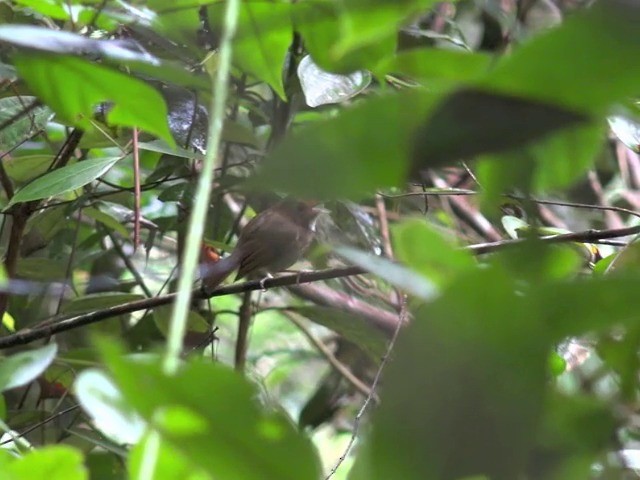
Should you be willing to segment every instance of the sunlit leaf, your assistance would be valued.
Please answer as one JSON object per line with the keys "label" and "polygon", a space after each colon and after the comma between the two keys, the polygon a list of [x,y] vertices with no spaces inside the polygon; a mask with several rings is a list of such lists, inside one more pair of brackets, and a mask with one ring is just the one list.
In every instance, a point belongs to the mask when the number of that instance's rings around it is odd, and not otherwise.
{"label": "sunlit leaf", "polygon": [[43,373],[45,369],[49,366],[55,357],[57,352],[57,345],[53,343],[34,350],[17,353],[5,358],[0,359],[0,391],[8,390],[17,387],[25,385],[33,380]]}
{"label": "sunlit leaf", "polygon": [[11,200],[9,205],[24,202],[46,198],[64,193],[81,187],[89,183],[102,175],[112,167],[121,158],[117,157],[109,157],[107,158],[99,158],[86,160],[57,169],[33,181],[18,191]]}
{"label": "sunlit leaf", "polygon": [[430,280],[404,266],[382,257],[377,256],[348,247],[335,247],[336,252],[350,262],[365,269],[370,272],[375,274],[397,287],[424,300],[430,299],[437,295],[439,290],[436,284]]}
{"label": "sunlit leaf", "polygon": [[15,56],[14,61],[20,75],[37,96],[50,107],[63,120],[81,128],[89,128],[97,105],[102,102],[114,102],[107,115],[108,122],[114,125],[138,128],[158,136],[173,146],[174,142],[168,127],[166,105],[160,94],[150,86],[135,78],[110,68],[78,58],[70,56],[39,53],[25,53]]}
{"label": "sunlit leaf", "polygon": [[81,372],[76,379],[74,386],[75,393],[83,408],[90,416],[95,426],[108,437],[119,444],[135,444],[142,436],[146,428],[146,423],[127,405],[118,389],[107,375],[97,369],[88,369]]}
{"label": "sunlit leaf", "polygon": [[[320,476],[320,466],[311,443],[280,413],[263,411],[255,399],[256,391],[247,381],[230,369],[220,364],[193,363],[182,366],[178,375],[170,376],[163,374],[158,363],[144,363],[132,360],[125,360],[111,352],[107,361],[127,401],[158,428],[163,438],[182,453],[186,459],[220,480],[276,478],[297,480],[316,479]],[[141,384],[154,395],[140,395],[139,390]],[[168,413],[158,418],[159,411]]]}
{"label": "sunlit leaf", "polygon": [[41,478],[45,478],[49,480],[85,480],[89,478],[88,472],[83,464],[83,459],[80,451],[70,446],[62,445],[54,445],[40,448],[31,451],[21,458],[16,460],[6,467],[5,472],[10,479],[23,480]]}

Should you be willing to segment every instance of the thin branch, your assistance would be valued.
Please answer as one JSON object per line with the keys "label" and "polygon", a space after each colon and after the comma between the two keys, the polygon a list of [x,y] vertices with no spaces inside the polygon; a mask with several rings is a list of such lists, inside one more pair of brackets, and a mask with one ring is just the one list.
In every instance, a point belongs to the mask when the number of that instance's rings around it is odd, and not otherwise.
{"label": "thin branch", "polygon": [[143,277],[133,263],[129,255],[127,255],[122,246],[119,242],[116,237],[111,231],[107,230],[107,234],[112,242],[114,249],[125,265],[134,278],[139,287],[140,287],[147,297],[151,297],[154,295],[146,284]]}
{"label": "thin branch", "polygon": [[12,116],[0,124],[0,132],[6,128],[14,123],[24,116],[30,114],[31,110],[32,111],[43,104],[39,100],[35,100],[28,105],[22,110],[17,112]]}
{"label": "thin branch", "polygon": [[[580,232],[575,232],[564,234],[539,237],[535,238],[536,241],[540,241],[544,243],[564,243],[568,242],[587,243],[597,243],[601,240],[636,235],[640,234],[640,225],[636,226],[617,229],[601,230],[597,230],[593,229]],[[465,248],[477,255],[489,253],[508,247],[519,245],[530,240],[526,238],[521,239],[505,240],[480,244],[471,245]]]}
{"label": "thin branch", "polygon": [[244,372],[246,361],[248,338],[248,333],[251,321],[252,314],[251,307],[251,291],[249,291],[244,293],[242,303],[238,315],[238,331],[236,340],[235,355],[235,369],[239,372]]}
{"label": "thin branch", "polygon": [[134,128],[132,133],[133,135],[133,149],[134,181],[134,217],[133,248],[134,252],[136,251],[140,243],[141,194],[140,167],[140,161],[138,139],[138,129]]}
{"label": "thin branch", "polygon": [[336,472],[348,455],[354,444],[357,437],[361,420],[366,412],[369,405],[373,399],[383,371],[389,359],[394,347],[401,328],[407,322],[407,296],[403,295],[400,307],[399,316],[396,328],[392,337],[388,345],[384,356],[374,378],[371,388],[371,394],[367,396],[363,404],[355,418],[351,438],[345,450],[329,473],[325,480],[329,480]]}
{"label": "thin branch", "polygon": [[[0,338],[0,349],[26,344],[36,340],[48,337],[54,334],[77,328],[113,317],[170,304],[175,301],[177,294],[172,294],[134,301],[63,319],[54,318],[41,323],[35,326],[21,330],[13,334]],[[192,293],[193,299],[203,299],[277,287],[281,287],[353,275],[359,275],[366,272],[357,266],[344,268],[294,274],[269,279],[248,281],[214,289],[210,292],[205,292],[201,289],[195,289]]]}
{"label": "thin branch", "polygon": [[313,335],[293,310],[282,309],[291,322],[295,324],[301,332],[320,352],[334,369],[354,387],[366,397],[372,397],[377,404],[380,400],[373,391],[350,371],[350,369],[337,359],[327,346]]}

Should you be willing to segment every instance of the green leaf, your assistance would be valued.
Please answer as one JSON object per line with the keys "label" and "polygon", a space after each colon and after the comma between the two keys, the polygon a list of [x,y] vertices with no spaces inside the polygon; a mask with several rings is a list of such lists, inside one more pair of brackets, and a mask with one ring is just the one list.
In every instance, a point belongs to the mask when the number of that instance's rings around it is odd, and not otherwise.
{"label": "green leaf", "polygon": [[444,286],[452,280],[461,272],[475,266],[475,262],[469,253],[458,248],[431,228],[423,220],[410,220],[398,225],[393,228],[393,236],[395,251],[398,259],[410,268],[420,273],[439,286]]}
{"label": "green leaf", "polygon": [[80,451],[69,446],[59,445],[54,446],[49,446],[30,451],[23,457],[11,463],[7,468],[5,473],[12,479],[23,480],[42,478],[49,480],[84,480],[89,478],[88,473],[84,467],[82,455]]}
{"label": "green leaf", "polygon": [[336,52],[335,47],[344,32],[345,26],[341,19],[344,11],[343,6],[332,0],[310,0],[302,2],[296,2],[293,6],[293,16],[296,29],[303,37],[306,49],[310,54],[316,64],[326,71],[345,74],[364,68],[373,68],[381,58],[394,54],[396,43],[395,35],[389,35],[375,42],[347,52]]}
{"label": "green leaf", "polygon": [[340,17],[343,35],[339,39],[334,49],[338,55],[351,51],[364,45],[369,45],[396,35],[399,28],[413,16],[430,8],[437,3],[437,0],[342,0],[341,4],[342,10]]}
{"label": "green leaf", "polygon": [[18,191],[11,200],[8,206],[23,202],[43,199],[77,189],[89,183],[102,175],[112,167],[121,158],[117,157],[108,157],[85,160],[53,171],[33,181]]}
{"label": "green leaf", "polygon": [[[44,128],[53,115],[50,109],[44,106],[38,106],[22,117],[0,131],[0,150],[6,151],[16,146],[36,132]],[[0,123],[3,123],[16,115],[34,102],[37,101],[35,97],[27,96],[9,97],[0,99]]]}
{"label": "green leaf", "polygon": [[396,263],[386,258],[381,257],[348,247],[341,246],[335,248],[335,251],[350,262],[365,269],[370,272],[375,274],[397,287],[424,300],[429,300],[438,294],[439,290],[436,284],[430,280],[418,274],[404,266]]}
{"label": "green leaf", "polygon": [[101,223],[111,230],[119,233],[123,238],[127,238],[129,236],[129,232],[125,226],[117,219],[111,215],[105,212],[93,207],[83,208],[82,213],[95,220],[96,221]]}
{"label": "green leaf", "polygon": [[[601,331],[619,325],[629,324],[633,326],[637,320],[637,313],[640,309],[640,299],[637,294],[640,284],[640,278],[636,275],[623,274],[593,277],[587,280],[581,279],[568,282],[555,282],[542,285],[534,292],[537,298],[537,303],[545,306],[542,318],[554,334],[555,340],[559,342],[568,337],[580,335],[590,331]],[[569,311],[566,306],[571,306]]]}
{"label": "green leaf", "polygon": [[69,20],[73,6],[52,0],[17,0],[16,3],[21,6],[26,7],[45,16],[60,20]]}
{"label": "green leaf", "polygon": [[597,399],[585,397],[570,397],[552,393],[547,398],[536,449],[532,452],[530,464],[531,472],[530,478],[551,479],[571,479],[588,478],[592,471],[594,459],[607,449],[612,437],[616,435],[617,425],[609,405]]}
{"label": "green leaf", "polygon": [[98,369],[86,369],[79,374],[74,385],[75,394],[83,408],[91,418],[95,426],[110,439],[119,444],[134,444],[139,441],[147,427],[145,422],[127,405],[118,389],[107,375]]}
{"label": "green leaf", "polygon": [[62,120],[80,128],[89,129],[97,105],[102,102],[114,102],[113,106],[106,116],[110,124],[129,127],[136,127],[162,138],[171,145],[175,144],[168,127],[166,105],[161,95],[150,86],[139,80],[110,68],[71,56],[24,52],[13,59],[20,75],[35,94],[55,111]]}
{"label": "green leaf", "polygon": [[[538,319],[537,307],[527,298],[517,294],[515,286],[508,275],[496,269],[473,271],[456,282],[436,301],[419,309],[410,325],[403,331],[394,351],[396,356],[386,372],[380,407],[373,420],[373,431],[355,469],[361,475],[354,478],[375,480],[393,478],[429,480],[464,477],[483,474],[491,478],[519,478],[525,467],[534,440],[542,410],[551,342],[550,336]],[[419,375],[406,375],[418,367]]]}
{"label": "green leaf", "polygon": [[138,294],[123,293],[115,292],[103,292],[101,293],[90,294],[75,299],[65,305],[63,309],[64,313],[79,313],[105,309],[115,306],[134,301],[143,299],[145,296]]}
{"label": "green leaf", "polygon": [[640,44],[637,27],[640,21],[640,3],[624,0],[611,0],[595,3],[592,7],[575,14],[560,26],[527,42],[503,59],[481,84],[486,87],[510,94],[552,103],[587,113],[605,114],[612,104],[636,95],[640,66],[637,61],[637,54]]}
{"label": "green leaf", "polygon": [[[213,477],[201,470],[196,468],[193,463],[189,462],[187,457],[171,446],[171,444],[160,438],[160,444],[154,476],[154,480],[211,480]],[[148,449],[149,438],[147,435],[140,443],[133,447],[129,456],[129,470],[130,478],[141,478],[141,472],[145,462],[145,453]]]}
{"label": "green leaf", "polygon": [[385,58],[373,69],[376,76],[381,77],[385,74],[399,74],[406,75],[422,83],[430,88],[455,83],[468,82],[477,78],[482,74],[488,71],[493,60],[491,56],[480,53],[470,53],[432,48],[424,48],[422,49],[413,49],[399,52],[393,56]]}
{"label": "green leaf", "polygon": [[546,191],[569,186],[584,175],[587,170],[592,167],[598,155],[604,146],[606,138],[604,124],[590,124],[580,127],[561,130],[536,143],[524,146],[518,150],[484,156],[480,156],[477,172],[478,179],[483,186],[483,200],[488,203],[502,202],[501,195],[505,190]]}
{"label": "green leaf", "polygon": [[[84,56],[90,59],[99,58],[101,63],[119,67],[126,67],[132,71],[179,85],[192,86],[209,92],[210,84],[205,75],[187,71],[182,65],[160,59],[152,55],[148,51],[140,52],[135,43],[123,39],[115,40],[101,40],[87,37],[66,31],[61,31],[29,25],[1,25],[0,30],[0,41],[25,49],[36,50],[61,55]],[[45,5],[46,0],[25,0],[40,5]],[[107,11],[101,13],[107,16]]]}
{"label": "green leaf", "polygon": [[457,91],[447,97],[429,116],[423,127],[417,129],[414,156],[415,169],[440,166],[481,154],[510,150],[540,139],[559,129],[565,129],[588,121],[586,116],[553,105],[530,101],[525,99],[473,89],[464,89]]}
{"label": "green leaf", "polygon": [[385,96],[369,100],[341,113],[338,117],[312,123],[282,141],[263,163],[261,172],[253,179],[252,186],[259,189],[281,191],[303,198],[327,199],[332,198],[354,198],[368,194],[377,188],[399,186],[403,181],[407,171],[412,133],[433,102],[433,96],[423,92],[407,92],[402,94]]}
{"label": "green leaf", "polygon": [[[173,306],[162,306],[154,309],[153,316],[154,321],[158,329],[163,335],[167,336],[170,328],[172,311],[173,311]],[[187,323],[186,332],[200,332],[198,333],[210,332],[211,328],[205,319],[201,315],[194,311],[189,311],[187,319]]]}
{"label": "green leaf", "polygon": [[2,159],[2,163],[10,178],[17,182],[25,182],[30,180],[45,173],[51,165],[54,159],[54,154],[35,154],[37,155],[13,156],[8,156]]}
{"label": "green leaf", "polygon": [[[291,15],[291,5],[287,3],[265,2],[243,2],[240,9],[237,31],[233,41],[234,64],[242,70],[269,84],[283,100],[287,100],[283,82],[283,71],[285,59],[293,38]],[[209,17],[212,25],[220,29],[224,4],[215,4],[208,7]]]}
{"label": "green leaf", "polygon": [[386,351],[387,340],[386,335],[374,327],[366,320],[335,308],[312,306],[314,307],[303,307],[295,308],[295,312],[300,314],[306,317],[313,322],[324,326],[336,332],[349,341],[356,345],[369,356],[372,361],[379,363]]}
{"label": "green leaf", "polygon": [[18,259],[17,272],[17,276],[31,280],[52,281],[59,281],[65,277],[68,263],[68,259],[61,260],[38,257],[28,257]]}
{"label": "green leaf", "polygon": [[[119,357],[110,346],[107,362],[126,399],[148,420],[152,422],[165,440],[182,453],[187,460],[220,480],[246,480],[272,478],[286,480],[318,479],[321,473],[318,459],[310,441],[293,427],[290,421],[279,413],[263,411],[256,401],[256,390],[242,377],[222,364],[196,363],[184,365],[177,376],[167,376],[161,372],[159,363],[147,363]],[[140,395],[140,386],[154,395]]]}
{"label": "green leaf", "polygon": [[57,348],[57,344],[50,344],[38,349],[18,353],[0,360],[0,391],[4,391],[28,384],[44,372],[56,356]]}
{"label": "green leaf", "polygon": [[396,38],[399,27],[415,14],[428,8],[436,2],[432,0],[348,0],[344,1],[326,0],[308,0],[293,4],[293,10],[296,29],[304,37],[305,47],[318,65],[326,71],[347,74],[363,68],[373,69],[381,58],[392,56],[396,49],[397,42]]}

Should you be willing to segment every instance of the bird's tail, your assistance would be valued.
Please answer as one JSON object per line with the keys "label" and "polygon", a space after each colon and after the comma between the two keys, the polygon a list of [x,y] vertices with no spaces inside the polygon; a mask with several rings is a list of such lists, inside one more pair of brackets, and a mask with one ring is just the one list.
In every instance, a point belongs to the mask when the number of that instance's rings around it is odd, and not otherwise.
{"label": "bird's tail", "polygon": [[200,276],[206,289],[210,290],[218,286],[235,270],[239,267],[238,254],[237,256],[235,250],[232,254],[214,263],[204,263],[200,265]]}

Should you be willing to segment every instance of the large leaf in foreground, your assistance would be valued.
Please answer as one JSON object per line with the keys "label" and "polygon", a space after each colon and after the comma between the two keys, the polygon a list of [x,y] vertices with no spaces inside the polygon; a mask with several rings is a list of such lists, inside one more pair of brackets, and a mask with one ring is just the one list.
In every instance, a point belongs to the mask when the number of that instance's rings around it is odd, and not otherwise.
{"label": "large leaf in foreground", "polygon": [[454,283],[442,297],[419,310],[396,346],[394,359],[387,370],[380,409],[376,412],[372,434],[354,473],[354,478],[377,480],[393,478],[429,480],[461,478],[484,474],[492,478],[516,478],[523,471],[534,440],[543,404],[548,352],[551,346],[549,336],[527,299],[514,293],[514,284],[507,275],[493,269],[474,272]]}
{"label": "large leaf in foreground", "polygon": [[120,159],[117,157],[107,157],[87,160],[63,167],[36,179],[17,192],[11,200],[9,206],[13,204],[41,199],[61,194],[81,187],[89,183],[102,175],[114,165]]}
{"label": "large leaf in foreground", "polygon": [[102,102],[114,102],[113,106],[107,115],[108,122],[114,125],[139,128],[163,139],[174,147],[175,143],[168,128],[166,104],[159,93],[150,86],[139,80],[113,69],[78,58],[70,56],[23,52],[15,56],[14,61],[20,75],[34,93],[57,113],[61,119],[80,128],[89,129],[97,105]]}
{"label": "large leaf in foreground", "polygon": [[[125,397],[140,414],[157,427],[163,437],[177,449],[191,462],[221,480],[278,478],[295,480],[316,479],[320,476],[320,466],[311,442],[295,429],[292,424],[279,413],[263,411],[255,399],[256,391],[247,381],[231,369],[218,364],[195,363],[184,365],[176,376],[162,374],[158,363],[140,362],[111,355],[109,363],[116,381]],[[140,395],[141,388],[153,395]]]}

